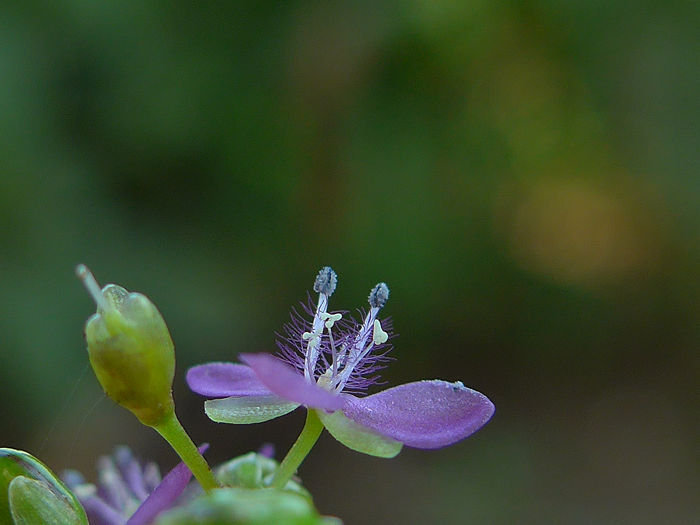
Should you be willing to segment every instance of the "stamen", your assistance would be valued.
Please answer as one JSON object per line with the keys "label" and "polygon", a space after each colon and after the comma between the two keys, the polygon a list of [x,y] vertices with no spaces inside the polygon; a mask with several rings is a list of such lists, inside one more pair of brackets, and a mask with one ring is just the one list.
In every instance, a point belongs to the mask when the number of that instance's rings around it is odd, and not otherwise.
{"label": "stamen", "polygon": [[75,270],[77,277],[81,279],[85,287],[95,302],[98,308],[104,311],[109,310],[110,307],[103,294],[99,285],[90,270],[83,264],[79,264]]}
{"label": "stamen", "polygon": [[315,292],[323,294],[329,297],[333,294],[337,285],[337,275],[330,266],[324,266],[319,272],[316,278],[313,288]]}
{"label": "stamen", "polygon": [[325,323],[325,327],[330,330],[333,327],[334,323],[342,319],[342,313],[330,314],[325,312],[320,315],[321,319],[326,321]]}
{"label": "stamen", "polygon": [[[334,380],[338,377],[340,368],[342,366],[346,363],[348,355],[348,345],[345,343],[343,343],[340,348],[340,349],[337,353],[336,358],[336,362],[334,363],[333,376]],[[335,382],[333,386],[337,386],[339,382]]]}
{"label": "stamen", "polygon": [[314,375],[318,359],[320,354],[321,338],[325,320],[323,316],[327,311],[329,297],[334,291],[337,285],[337,275],[328,265],[319,271],[314,284],[314,291],[319,292],[319,297],[316,310],[312,324],[310,335],[306,337],[302,335],[303,340],[308,340],[305,359],[304,375],[308,379],[314,379]]}
{"label": "stamen", "polygon": [[388,334],[382,329],[380,321],[375,318],[387,301],[389,296],[389,289],[385,282],[379,282],[371,291],[368,297],[368,301],[371,307],[351,347],[342,360],[343,368],[334,377],[333,385],[336,389],[341,390],[350,377],[353,371],[366,356],[371,352],[374,347],[385,343],[388,339]]}
{"label": "stamen", "polygon": [[374,345],[379,345],[385,343],[388,339],[388,334],[382,329],[380,321],[377,319],[375,319],[373,327],[373,341]]}
{"label": "stamen", "polygon": [[371,340],[369,345],[365,347],[366,342],[373,330],[373,324],[379,311],[379,308],[372,307],[368,313],[353,343],[348,352],[347,357],[343,360],[344,366],[342,370],[335,376],[335,385],[341,389],[352,373],[353,369],[358,365],[361,360],[371,349],[374,343]]}
{"label": "stamen", "polygon": [[314,318],[312,323],[311,332],[305,332],[302,336],[303,339],[308,341],[305,360],[306,364],[305,369],[305,375],[307,379],[313,379],[314,374],[320,350],[319,350],[323,328],[323,321],[321,317],[326,311],[328,300],[327,295],[320,293]]}
{"label": "stamen", "polygon": [[328,322],[326,322],[326,326],[328,329],[328,334],[332,357],[331,373],[330,375],[331,379],[336,376],[337,372],[338,364],[338,356],[335,345],[334,340],[332,333],[331,327],[328,326]]}

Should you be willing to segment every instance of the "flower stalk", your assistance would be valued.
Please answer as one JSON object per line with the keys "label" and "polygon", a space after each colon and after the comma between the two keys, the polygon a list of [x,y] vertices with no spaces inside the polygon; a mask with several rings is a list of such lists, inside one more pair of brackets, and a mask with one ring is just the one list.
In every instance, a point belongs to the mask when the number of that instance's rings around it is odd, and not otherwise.
{"label": "flower stalk", "polygon": [[209,491],[219,487],[209,466],[187,433],[184,429],[173,411],[164,421],[153,426],[153,427],[170,445],[190,470],[205,491]]}
{"label": "flower stalk", "polygon": [[298,438],[281,463],[276,471],[270,484],[274,488],[283,488],[291,478],[308,454],[318,439],[324,427],[315,410],[308,409],[305,424]]}

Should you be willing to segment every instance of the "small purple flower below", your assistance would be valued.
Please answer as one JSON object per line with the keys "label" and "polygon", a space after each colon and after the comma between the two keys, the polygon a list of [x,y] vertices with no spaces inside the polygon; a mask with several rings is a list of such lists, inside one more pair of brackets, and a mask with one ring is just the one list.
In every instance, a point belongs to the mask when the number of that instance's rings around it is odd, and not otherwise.
{"label": "small purple flower below", "polygon": [[[319,294],[317,303],[304,308],[312,319],[307,320],[293,311],[292,322],[285,327],[285,334],[278,343],[279,355],[261,354],[240,354],[243,364],[209,363],[190,368],[186,380],[192,390],[211,399],[205,403],[205,409],[211,420],[230,423],[252,423],[265,421],[286,414],[301,405],[315,410],[330,433],[349,447],[362,452],[389,457],[398,453],[401,444],[416,448],[433,449],[447,446],[467,437],[481,428],[494,415],[494,405],[486,396],[457,382],[426,380],[400,385],[369,396],[361,397],[368,387],[379,382],[377,371],[384,367],[390,350],[391,324],[376,317],[389,298],[389,289],[385,283],[378,283],[368,297],[370,308],[361,322],[345,319],[342,312],[328,313],[328,302],[337,284],[337,276],[330,267],[323,267],[317,277],[313,290]],[[371,446],[368,451],[362,442],[374,436],[399,446],[379,453]]]}
{"label": "small purple flower below", "polygon": [[[151,462],[143,465],[135,458],[128,447],[122,446],[116,448],[112,456],[103,456],[98,461],[98,486],[88,483],[78,471],[68,470],[63,473],[62,478],[80,501],[85,509],[91,525],[146,525],[152,523],[158,514],[174,506],[190,481],[192,474],[184,463],[180,463],[161,479],[160,472],[156,464]],[[209,446],[204,444],[199,450],[202,454]]]}

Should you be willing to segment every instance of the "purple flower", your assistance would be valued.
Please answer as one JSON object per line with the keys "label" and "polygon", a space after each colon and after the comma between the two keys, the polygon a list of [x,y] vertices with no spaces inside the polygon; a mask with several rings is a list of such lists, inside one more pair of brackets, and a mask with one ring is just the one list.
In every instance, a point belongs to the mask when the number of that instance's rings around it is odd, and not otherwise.
{"label": "purple flower", "polygon": [[386,283],[378,283],[368,297],[369,308],[360,323],[348,318],[341,312],[328,312],[328,302],[337,284],[337,276],[330,267],[323,267],[317,277],[313,290],[319,294],[317,303],[303,307],[311,319],[307,320],[295,311],[278,344],[279,356],[264,354],[240,354],[240,360],[245,364],[209,363],[190,368],[186,380],[192,390],[211,399],[204,404],[207,415],[214,421],[232,423],[252,423],[265,421],[290,412],[301,405],[315,410],[324,425],[334,437],[352,449],[378,456],[391,457],[398,453],[402,444],[415,448],[434,449],[452,444],[474,433],[488,421],[494,412],[494,406],[486,396],[457,382],[426,380],[405,384],[362,397],[368,387],[379,382],[378,372],[389,359],[391,323],[376,317],[390,296]]}
{"label": "purple flower", "polygon": [[[72,470],[64,471],[62,478],[78,498],[85,509],[91,525],[145,525],[153,522],[158,514],[174,505],[189,483],[192,474],[184,463],[180,463],[161,479],[159,469],[155,463],[142,464],[136,460],[128,447],[122,446],[116,448],[112,456],[103,456],[98,460],[99,486],[87,483],[79,472]],[[202,454],[209,446],[204,444],[199,450]]]}

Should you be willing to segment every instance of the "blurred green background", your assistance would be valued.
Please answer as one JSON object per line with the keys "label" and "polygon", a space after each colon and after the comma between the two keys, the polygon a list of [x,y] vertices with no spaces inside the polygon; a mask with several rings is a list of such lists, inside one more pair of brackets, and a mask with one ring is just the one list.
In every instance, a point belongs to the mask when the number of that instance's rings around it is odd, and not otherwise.
{"label": "blurred green background", "polygon": [[384,378],[393,384],[424,378],[458,380],[487,394],[498,407],[493,420],[473,438],[441,451],[405,450],[396,460],[376,460],[352,452],[325,436],[300,471],[322,512],[342,516],[347,523],[690,523],[699,515],[698,225],[698,71],[697,2],[414,0],[399,2],[102,2],[74,1],[5,3],[0,10],[0,367],[0,444],[27,449],[56,469],[78,467],[94,480],[94,459],[122,442],[169,468],[176,460],[155,434],[104,397],[88,365],[81,330],[94,307],[72,272],[76,263],[86,262],[101,282],[116,282],[151,296],[169,324],[179,354],[175,393],[180,416],[197,441],[210,441],[213,463],[272,441],[283,455],[303,424],[303,413],[251,427],[215,425],[203,416],[201,399],[188,391],[182,378],[188,366],[212,360],[235,360],[238,351],[270,351],[291,307],[304,298],[320,265],[332,264],[341,278],[331,306],[347,310],[362,306],[372,284],[385,279],[393,292],[386,310],[400,335]]}

